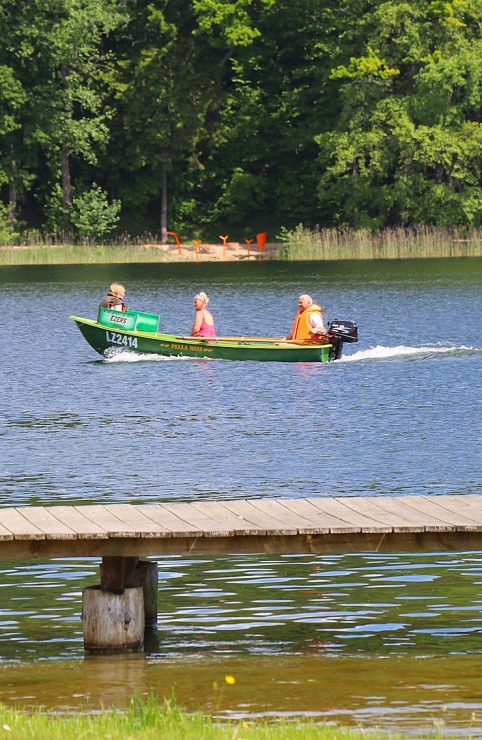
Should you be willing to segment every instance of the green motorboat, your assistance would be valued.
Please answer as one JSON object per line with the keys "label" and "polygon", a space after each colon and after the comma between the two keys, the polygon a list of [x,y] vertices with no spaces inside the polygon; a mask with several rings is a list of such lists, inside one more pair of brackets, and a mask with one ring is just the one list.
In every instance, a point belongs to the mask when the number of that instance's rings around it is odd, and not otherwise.
{"label": "green motorboat", "polygon": [[141,354],[154,354],[169,357],[183,357],[236,360],[291,362],[326,362],[341,358],[343,342],[354,342],[358,340],[358,333],[356,323],[349,321],[335,321],[330,324],[328,337],[321,342],[300,342],[271,337],[224,337],[210,338],[179,336],[158,332],[159,315],[133,311],[122,312],[101,308],[97,321],[75,316],[70,317],[77,325],[81,333],[92,348],[102,355],[109,357],[121,351],[129,351]]}

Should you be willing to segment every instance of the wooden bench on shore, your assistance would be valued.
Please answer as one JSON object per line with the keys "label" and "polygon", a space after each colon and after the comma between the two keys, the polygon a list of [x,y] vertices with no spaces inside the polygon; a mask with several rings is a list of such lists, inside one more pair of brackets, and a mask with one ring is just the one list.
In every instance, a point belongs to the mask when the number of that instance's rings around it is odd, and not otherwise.
{"label": "wooden bench on shore", "polygon": [[90,650],[115,649],[138,649],[142,647],[145,625],[155,626],[157,619],[157,563],[139,560],[143,556],[258,553],[323,553],[449,551],[482,550],[482,495],[442,495],[438,496],[399,496],[294,498],[204,501],[187,503],[129,504],[0,508],[0,559],[21,559],[65,557],[101,557],[100,585],[83,589],[83,612],[84,647]]}

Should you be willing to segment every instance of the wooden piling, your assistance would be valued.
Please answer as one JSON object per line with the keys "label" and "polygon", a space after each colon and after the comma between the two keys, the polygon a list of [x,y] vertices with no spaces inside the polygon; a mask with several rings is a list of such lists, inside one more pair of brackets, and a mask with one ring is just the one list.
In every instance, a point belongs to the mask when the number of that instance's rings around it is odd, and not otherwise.
{"label": "wooden piling", "polygon": [[90,651],[109,650],[142,650],[144,639],[144,626],[145,622],[143,590],[142,586],[124,588],[121,592],[104,591],[100,586],[88,587],[83,590],[82,620],[85,649]]}
{"label": "wooden piling", "polygon": [[100,568],[100,585],[84,589],[83,598],[82,618],[85,649],[89,651],[98,650],[139,650],[143,647],[146,627],[151,632],[157,630],[158,563],[142,561],[137,557],[104,556]]}
{"label": "wooden piling", "polygon": [[151,630],[157,629],[158,603],[158,564],[154,562],[144,561],[140,561],[137,568],[139,574],[140,584],[143,589],[144,608],[145,620],[145,627]]}

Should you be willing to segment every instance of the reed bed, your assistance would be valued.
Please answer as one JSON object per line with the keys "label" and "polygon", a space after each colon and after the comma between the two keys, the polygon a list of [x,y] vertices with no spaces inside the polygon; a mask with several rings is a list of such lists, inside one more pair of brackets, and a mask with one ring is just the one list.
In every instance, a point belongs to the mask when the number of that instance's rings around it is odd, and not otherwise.
{"label": "reed bed", "polygon": [[[404,735],[390,735],[371,730],[351,729],[297,721],[282,721],[269,724],[259,721],[219,722],[200,713],[188,714],[171,700],[160,701],[152,697],[140,701],[134,699],[126,710],[101,711],[94,714],[82,713],[71,716],[60,716],[38,711],[26,713],[0,705],[0,738],[34,738],[38,740],[69,740],[73,737],[85,740],[96,740],[102,737],[112,740],[160,740],[185,740],[190,737],[200,740],[359,740],[366,738],[373,740],[400,740]],[[435,738],[439,736],[432,730],[425,735],[421,734],[417,738]]]}
{"label": "reed bed", "polygon": [[150,263],[172,261],[171,253],[160,246],[140,246],[136,245],[122,246],[104,246],[45,245],[41,246],[12,246],[0,247],[0,265],[33,265],[78,264]]}
{"label": "reed bed", "polygon": [[284,248],[280,251],[279,258],[290,260],[348,260],[399,259],[459,257],[482,257],[482,230],[462,231],[423,227],[415,229],[411,228],[386,229],[378,232],[373,232],[367,229],[353,230],[324,229],[312,230],[299,226],[295,230],[283,233]]}
{"label": "reed bed", "polygon": [[[413,229],[387,229],[376,232],[365,229],[354,230],[324,229],[310,230],[301,225],[291,231],[283,231],[278,244],[270,244],[262,256],[264,260],[313,261],[393,259],[465,257],[482,257],[482,230],[462,231],[424,227]],[[18,246],[0,246],[0,265],[112,264],[192,261],[194,257],[194,248],[191,243],[183,244],[181,256],[175,245],[163,245],[146,241],[137,243],[125,237],[110,245],[81,245],[48,243],[41,240]],[[203,261],[220,258],[219,254],[204,254],[199,257]],[[235,259],[245,258],[245,249],[240,249],[238,254],[229,256]]]}

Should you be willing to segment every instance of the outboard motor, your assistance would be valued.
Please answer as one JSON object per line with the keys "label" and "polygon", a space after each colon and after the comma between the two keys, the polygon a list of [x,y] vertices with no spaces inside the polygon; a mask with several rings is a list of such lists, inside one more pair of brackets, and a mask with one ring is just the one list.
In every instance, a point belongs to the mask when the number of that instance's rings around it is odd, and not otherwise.
{"label": "outboard motor", "polygon": [[358,341],[358,328],[356,323],[352,321],[346,321],[335,319],[328,325],[328,336],[333,345],[330,355],[330,360],[336,360],[341,357],[344,343],[353,343]]}

